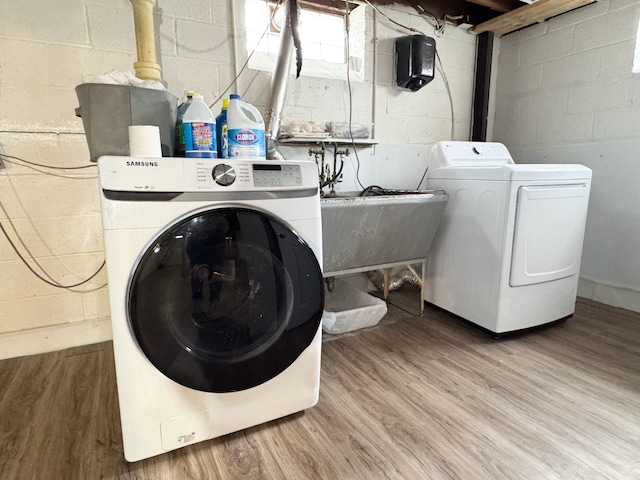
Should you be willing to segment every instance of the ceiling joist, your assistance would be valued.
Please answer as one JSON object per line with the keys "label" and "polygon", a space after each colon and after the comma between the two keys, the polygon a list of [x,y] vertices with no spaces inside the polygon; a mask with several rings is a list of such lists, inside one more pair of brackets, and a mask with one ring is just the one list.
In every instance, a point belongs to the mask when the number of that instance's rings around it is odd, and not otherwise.
{"label": "ceiling joist", "polygon": [[[456,24],[463,24],[476,25],[469,30],[475,33],[492,32],[498,37],[592,3],[597,0],[538,0],[533,3],[527,3],[534,0],[368,0],[377,5],[391,5],[397,3],[407,5],[415,9],[418,13],[434,17],[441,21],[449,21]],[[316,7],[326,11],[339,14],[343,12],[346,4],[345,0],[297,0],[301,5]],[[353,1],[348,2],[350,8],[358,4]]]}
{"label": "ceiling joist", "polygon": [[473,3],[481,6],[486,7],[499,12],[508,12],[523,5],[521,1],[515,0],[466,0],[470,3]]}
{"label": "ceiling joist", "polygon": [[471,31],[477,33],[481,33],[489,31],[494,33],[498,37],[533,24],[567,12],[582,6],[595,2],[595,0],[540,0],[535,3],[521,7],[503,14],[497,17],[482,23],[472,28]]}

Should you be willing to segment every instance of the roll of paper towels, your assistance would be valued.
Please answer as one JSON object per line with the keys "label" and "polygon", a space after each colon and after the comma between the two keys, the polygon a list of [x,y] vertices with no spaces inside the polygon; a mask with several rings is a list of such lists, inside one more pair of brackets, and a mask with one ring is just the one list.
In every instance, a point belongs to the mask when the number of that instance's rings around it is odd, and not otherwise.
{"label": "roll of paper towels", "polygon": [[129,148],[130,156],[135,157],[161,157],[162,155],[160,136],[160,131],[158,126],[140,125],[132,125],[128,127],[129,143]]}

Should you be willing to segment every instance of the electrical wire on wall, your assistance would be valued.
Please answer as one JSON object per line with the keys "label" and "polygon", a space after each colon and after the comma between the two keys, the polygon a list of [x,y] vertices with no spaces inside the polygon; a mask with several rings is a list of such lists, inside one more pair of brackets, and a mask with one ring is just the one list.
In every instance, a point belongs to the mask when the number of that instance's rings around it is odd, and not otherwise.
{"label": "electrical wire on wall", "polygon": [[[70,290],[86,284],[95,278],[105,267],[105,260],[93,274],[81,281],[67,285],[55,280],[37,260],[22,238],[1,201],[0,202],[0,209],[4,214],[12,230],[16,240],[12,239],[4,225],[0,221],[0,231],[7,240],[13,250],[21,261],[33,275],[43,282],[53,287]],[[58,167],[29,161],[17,156],[5,154],[0,154],[0,158],[7,163],[29,169],[42,174],[54,177],[76,180],[96,179],[98,175],[73,173],[83,169],[97,168],[96,163],[77,167]],[[249,62],[256,51],[257,47],[269,30],[270,26],[282,4],[282,0],[280,0],[274,8],[269,22],[253,50],[252,50],[238,73],[228,86],[212,104],[211,107],[223,98],[233,86],[240,76],[247,70]],[[243,94],[249,89],[260,72],[256,72]],[[38,268],[41,273],[35,270],[29,263],[27,259],[31,260]],[[106,283],[90,290],[82,290],[86,292],[106,287]],[[27,256],[21,254],[18,243],[27,254]],[[64,266],[57,256],[53,256]]]}
{"label": "electrical wire on wall", "polygon": [[[241,68],[234,78],[227,87],[209,107],[212,108],[217,103],[222,100],[229,91],[236,83],[240,77],[246,70],[251,59],[256,52],[259,45],[262,41],[264,37],[268,32],[272,25],[275,17],[281,6],[283,0],[277,1],[277,3],[272,13],[268,23],[253,49],[248,55],[246,60]],[[260,72],[257,71],[241,95],[244,96],[255,80]]]}
{"label": "electrical wire on wall", "polygon": [[[451,116],[451,129],[450,134],[451,140],[455,140],[455,116],[453,102],[453,98],[448,78],[444,69],[443,64],[438,51],[436,47],[436,68],[442,76],[443,81],[448,96]],[[444,32],[444,27],[447,19],[456,19],[456,17],[445,16],[445,19],[441,21],[431,13],[415,5],[414,6],[419,12],[420,16],[432,18],[436,23],[430,25],[434,27],[435,35],[442,36]],[[403,24],[391,18],[368,0],[362,0],[368,5],[394,25],[423,36],[427,36],[425,33],[417,29]],[[427,166],[416,189],[419,188],[427,174],[428,166]],[[409,2],[413,4],[414,2]]]}
{"label": "electrical wire on wall", "polygon": [[[15,225],[11,219],[3,203],[0,200],[0,211],[2,211],[12,229],[17,240],[27,254],[29,259],[38,267],[41,273],[37,272],[29,263],[7,231],[4,225],[0,221],[0,231],[6,239],[13,250],[21,261],[34,276],[43,282],[51,286],[76,292],[78,291],[73,289],[88,283],[96,277],[105,266],[104,260],[98,269],[87,278],[73,284],[65,285],[54,279],[38,261],[29,249],[25,242],[20,235]],[[0,159],[7,163],[28,168],[43,174],[60,178],[73,179],[94,179],[98,177],[94,175],[87,175],[81,176],[50,172],[42,169],[49,169],[62,172],[82,170],[96,167],[95,163],[78,167],[57,167],[28,161],[20,157],[6,154],[0,154]],[[103,288],[107,285],[104,284],[88,290],[84,290],[79,293],[84,293]],[[7,178],[16,195],[17,194],[9,176]],[[53,255],[60,263],[64,266],[57,256]]]}
{"label": "electrical wire on wall", "polygon": [[[52,277],[46,273],[45,274],[48,279],[38,273],[29,264],[25,258],[19,251],[0,221],[0,230],[3,234],[16,254],[29,271],[40,280],[49,285],[57,288],[66,289],[72,289],[87,283],[97,276],[104,267],[106,263],[104,260],[99,268],[90,276],[84,280],[70,285],[63,285],[54,280],[48,280]],[[32,256],[31,259],[44,271],[43,267],[38,263],[34,261],[36,260]],[[99,287],[99,288],[103,288],[106,284]],[[2,206],[2,210],[4,210],[4,206]]]}
{"label": "electrical wire on wall", "polygon": [[349,103],[348,130],[351,142],[357,163],[356,172],[356,180],[361,189],[365,188],[359,179],[360,163],[358,152],[353,135],[352,129],[353,111],[353,99],[350,72],[350,32],[349,9],[349,1],[345,0],[345,29],[346,59],[347,57],[346,66],[346,76],[347,82]]}
{"label": "electrical wire on wall", "polygon": [[[449,99],[451,116],[451,140],[455,139],[455,117],[453,105],[453,99],[450,86],[438,51],[436,47],[436,57],[437,63],[436,67],[442,76]],[[391,18],[368,0],[362,0],[368,5],[385,18],[395,25],[417,34],[424,36],[428,36],[425,33],[417,29],[403,24]],[[431,14],[425,11],[426,14],[437,20],[437,18]]]}
{"label": "electrical wire on wall", "polygon": [[[96,271],[84,280],[68,285],[63,284],[54,279],[37,260],[23,240],[5,208],[4,204],[0,200],[0,208],[12,229],[16,240],[12,239],[4,225],[0,221],[0,231],[6,239],[13,250],[21,261],[33,275],[43,282],[53,287],[70,290],[86,284],[95,278],[105,267],[105,260]],[[85,169],[96,168],[96,164],[74,167],[58,167],[29,161],[17,156],[5,154],[0,154],[0,158],[7,163],[29,169],[42,174],[54,177],[76,180],[96,179],[98,175],[73,173]],[[238,73],[228,86],[211,105],[211,107],[223,98],[243,73],[247,70],[249,62],[256,51],[257,47],[269,30],[270,26],[282,4],[282,0],[280,0],[274,8],[269,22],[253,50],[252,50]],[[249,89],[260,72],[256,72],[243,94]],[[27,258],[37,266],[41,273],[35,270],[29,263]],[[21,245],[22,249],[27,253],[26,257],[20,251],[17,244]],[[84,291],[92,291],[96,289],[104,288],[106,283],[93,289]],[[53,256],[64,266],[57,256]]]}
{"label": "electrical wire on wall", "polygon": [[[229,84],[209,106],[210,109],[217,103],[223,99],[224,97],[231,89],[246,70],[251,59],[256,51],[258,46],[262,41],[264,37],[268,32],[272,24],[274,19],[284,0],[278,0],[267,25],[261,36],[258,40],[255,47],[249,54],[243,65]],[[203,49],[198,49],[179,44],[180,48],[191,52],[200,54],[209,52],[211,48]],[[260,73],[258,70],[242,93],[243,97]],[[175,39],[171,36],[166,34],[162,34],[163,38],[170,41]]]}
{"label": "electrical wire on wall", "polygon": [[432,20],[433,22],[426,20],[434,29],[434,34],[439,37],[443,36],[445,31],[446,26],[448,21],[454,21],[461,20],[466,16],[462,15],[453,16],[446,13],[442,19],[437,18],[434,14],[427,10],[421,5],[411,0],[408,0],[408,2],[418,13],[420,15]]}
{"label": "electrical wire on wall", "polygon": [[61,173],[55,173],[50,171],[42,170],[43,169],[49,169],[63,172],[68,171],[72,171],[88,169],[97,167],[96,163],[77,167],[57,167],[28,161],[16,156],[5,154],[0,154],[0,158],[6,163],[16,165],[47,175],[60,178],[75,179],[93,179],[97,178],[97,175],[72,175]]}

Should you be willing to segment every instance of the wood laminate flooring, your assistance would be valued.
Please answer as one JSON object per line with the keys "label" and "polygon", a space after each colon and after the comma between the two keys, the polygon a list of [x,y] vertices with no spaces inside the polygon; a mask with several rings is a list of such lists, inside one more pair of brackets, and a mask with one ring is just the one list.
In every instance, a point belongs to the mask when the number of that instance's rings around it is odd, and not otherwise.
{"label": "wood laminate flooring", "polygon": [[0,361],[0,479],[372,479],[640,479],[640,314],[579,299],[575,316],[564,323],[498,341],[471,325],[428,305],[423,318],[412,315],[419,304],[416,290],[393,292],[388,314],[377,326],[338,336],[324,336],[320,401],[316,407],[266,424],[131,464],[123,459],[112,348],[106,343],[41,355]]}

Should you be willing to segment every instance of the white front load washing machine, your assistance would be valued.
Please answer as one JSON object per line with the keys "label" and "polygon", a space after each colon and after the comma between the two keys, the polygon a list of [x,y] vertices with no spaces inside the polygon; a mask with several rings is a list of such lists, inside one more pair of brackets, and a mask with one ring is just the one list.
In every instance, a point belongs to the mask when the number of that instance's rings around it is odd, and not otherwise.
{"label": "white front load washing machine", "polygon": [[318,403],[321,348],[321,322],[324,300],[324,287],[321,270],[321,220],[316,163],[306,161],[292,162],[174,158],[106,157],[99,158],[102,210],[117,381],[125,459],[135,461],[282,417]]}
{"label": "white front load washing machine", "polygon": [[570,317],[574,312],[592,173],[587,167],[580,165],[515,164],[507,148],[499,143],[467,142],[438,142],[431,150],[426,185],[426,189],[443,188],[450,197],[429,254],[424,299],[429,302],[497,334],[522,330]]}

